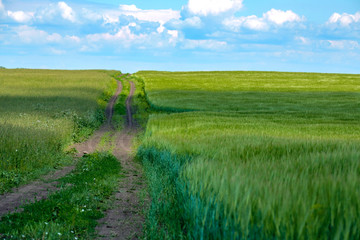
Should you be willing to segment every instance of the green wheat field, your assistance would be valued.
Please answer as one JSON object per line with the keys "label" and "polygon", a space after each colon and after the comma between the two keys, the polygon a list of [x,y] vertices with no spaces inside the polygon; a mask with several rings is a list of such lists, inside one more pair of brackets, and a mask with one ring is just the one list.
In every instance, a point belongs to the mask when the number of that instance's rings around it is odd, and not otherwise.
{"label": "green wheat field", "polygon": [[168,112],[150,116],[143,142],[138,153],[143,160],[151,183],[150,188],[153,204],[150,211],[149,232],[155,236],[161,228],[163,237],[205,239],[360,239],[360,75],[259,72],[144,72],[135,74],[144,80],[147,99],[153,108]]}
{"label": "green wheat field", "polygon": [[[128,78],[137,84],[133,103],[134,117],[140,127],[136,142],[136,158],[142,163],[151,201],[144,225],[144,239],[360,239],[360,75],[270,72],[170,72],[140,71]],[[120,72],[99,70],[79,71],[0,69],[0,193],[6,193],[12,188],[26,183],[72,161],[70,145],[85,139],[104,122],[104,108],[117,87],[115,79]],[[63,205],[69,199],[67,207],[85,205],[100,211],[99,199],[108,198],[114,191],[121,166],[110,154],[97,153],[79,163],[76,172],[61,181],[78,186],[76,192],[60,192],[44,202],[31,206],[23,213],[2,218],[0,222],[0,233],[20,240],[22,235],[41,239],[45,230],[53,237],[48,239],[74,239],[75,235],[69,231],[75,231],[77,239],[93,239],[92,232],[101,213],[95,212],[87,218],[80,218],[67,209],[68,214],[44,230],[42,223],[54,213],[43,210],[55,206],[61,209]],[[124,114],[125,95],[121,95],[115,110]],[[102,185],[84,185],[95,177],[105,179]],[[89,165],[93,166],[85,174],[81,169]],[[129,86],[124,83],[124,94],[128,94]],[[89,204],[83,199],[92,198]]]}

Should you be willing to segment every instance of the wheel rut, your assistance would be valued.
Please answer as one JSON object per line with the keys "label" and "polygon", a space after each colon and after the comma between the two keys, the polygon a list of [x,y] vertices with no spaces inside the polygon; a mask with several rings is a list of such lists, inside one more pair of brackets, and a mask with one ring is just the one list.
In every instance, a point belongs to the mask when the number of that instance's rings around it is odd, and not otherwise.
{"label": "wheel rut", "polygon": [[130,92],[126,102],[126,124],[123,130],[115,133],[115,142],[116,146],[113,154],[118,158],[121,163],[123,171],[123,177],[120,182],[112,203],[113,207],[106,212],[104,218],[99,221],[99,224],[96,229],[98,233],[98,239],[139,239],[142,235],[142,228],[144,221],[144,217],[142,213],[143,208],[147,201],[146,200],[145,188],[143,174],[140,165],[133,160],[132,145],[133,139],[137,132],[136,126],[132,114],[131,102],[135,91],[135,84],[130,80]]}
{"label": "wheel rut", "polygon": [[[143,210],[148,201],[146,191],[145,182],[140,164],[136,163],[133,158],[132,142],[137,133],[137,128],[133,118],[133,112],[131,106],[132,99],[135,91],[135,84],[129,80],[130,88],[129,96],[126,100],[126,107],[125,124],[124,129],[117,132],[112,123],[112,118],[116,101],[121,92],[123,87],[120,81],[117,81],[118,85],[116,92],[109,102],[105,112],[107,120],[87,141],[73,145],[77,152],[76,157],[81,157],[85,154],[91,153],[100,149],[99,144],[103,135],[108,133],[113,142],[108,146],[103,146],[101,150],[108,151],[111,146],[115,146],[113,153],[121,163],[122,169],[122,177],[119,182],[117,189],[112,200],[111,208],[105,212],[105,217],[99,220],[96,229],[97,235],[97,239],[138,239],[142,237],[143,230],[142,229],[144,221]],[[0,196],[0,217],[11,212],[21,212],[24,204],[31,203],[42,199],[46,199],[49,194],[59,189],[57,180],[69,173],[76,167],[73,165],[51,173],[38,180],[26,185],[16,188],[12,192]]]}
{"label": "wheel rut", "polygon": [[[66,175],[75,169],[75,165],[71,165],[51,173],[35,181],[17,188],[12,189],[11,193],[0,195],[0,217],[6,214],[13,212],[21,212],[23,209],[20,207],[25,204],[30,203],[44,199],[52,192],[58,190],[58,183],[56,180]],[[122,90],[122,85],[120,81],[117,81],[117,88],[116,92],[110,100],[106,108],[105,113],[107,120],[88,140],[82,143],[75,144],[74,147],[77,151],[76,157],[81,157],[85,153],[91,153],[95,151],[99,143],[101,138],[107,131],[112,130],[111,119],[114,110],[114,106],[117,98]]]}

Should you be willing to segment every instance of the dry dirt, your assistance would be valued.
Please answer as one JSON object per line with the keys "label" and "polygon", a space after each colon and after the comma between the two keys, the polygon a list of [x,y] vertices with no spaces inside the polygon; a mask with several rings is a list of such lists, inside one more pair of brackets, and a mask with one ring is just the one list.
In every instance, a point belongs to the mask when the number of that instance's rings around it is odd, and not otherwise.
{"label": "dry dirt", "polygon": [[133,160],[132,151],[132,141],[137,131],[135,123],[132,116],[131,102],[135,89],[134,83],[130,81],[131,88],[129,96],[126,101],[126,107],[127,111],[126,118],[126,127],[120,132],[115,132],[116,146],[113,154],[120,160],[124,176],[119,183],[119,186],[115,195],[114,203],[112,201],[112,208],[107,211],[105,217],[99,221],[99,224],[96,229],[98,233],[98,239],[139,239],[142,235],[142,228],[144,221],[142,211],[147,203],[145,188],[141,167]]}
{"label": "dry dirt", "polygon": [[[132,143],[133,139],[137,132],[136,125],[133,119],[131,105],[132,98],[135,91],[135,84],[129,81],[131,87],[129,96],[126,101],[126,123],[123,131],[116,131],[112,124],[111,120],[114,110],[114,106],[118,96],[122,90],[121,82],[118,81],[118,87],[115,95],[111,98],[105,111],[107,120],[87,141],[73,145],[77,152],[77,157],[96,151],[103,135],[109,133],[114,142],[110,145],[115,145],[113,153],[121,163],[123,176],[119,182],[118,188],[115,194],[111,209],[106,212],[104,218],[100,220],[96,230],[98,234],[98,239],[139,239],[142,235],[142,228],[144,221],[143,210],[148,201],[146,195],[144,181],[142,173],[141,166],[133,160]],[[22,211],[21,206],[27,203],[46,198],[50,192],[57,190],[57,184],[56,180],[71,172],[76,166],[68,166],[31,183],[15,189],[11,192],[0,196],[0,217],[5,214],[16,211]]]}
{"label": "dry dirt", "polygon": [[[16,211],[18,212],[22,211],[21,206],[27,203],[35,202],[35,201],[46,198],[50,192],[57,190],[58,181],[57,183],[56,180],[64,176],[72,171],[75,167],[74,165],[68,166],[42,177],[41,179],[20,187],[12,189],[11,193],[0,195],[0,217],[5,214]],[[111,119],[113,112],[113,108],[115,103],[118,96],[121,92],[122,88],[121,82],[118,81],[118,87],[116,92],[109,102],[106,111],[107,122],[97,130],[91,138],[85,142],[74,145],[78,152],[77,156],[79,157],[83,155],[84,151],[90,153],[96,150],[96,148],[100,140],[103,135],[111,126]]]}

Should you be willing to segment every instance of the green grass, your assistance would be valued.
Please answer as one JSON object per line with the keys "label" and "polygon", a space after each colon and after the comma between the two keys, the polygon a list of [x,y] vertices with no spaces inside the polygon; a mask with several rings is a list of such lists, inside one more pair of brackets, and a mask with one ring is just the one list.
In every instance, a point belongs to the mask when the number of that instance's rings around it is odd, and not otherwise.
{"label": "green grass", "polygon": [[257,113],[286,113],[293,114],[328,115],[339,118],[343,117],[360,118],[360,75],[322,74],[300,73],[243,72],[181,72],[177,73],[161,72],[140,72],[136,74],[145,80],[147,97],[153,108],[171,111],[234,111],[248,114]]}
{"label": "green grass", "polygon": [[360,239],[360,147],[360,75],[354,75],[251,72],[220,72],[188,73],[140,72],[136,75],[144,79],[147,98],[153,108],[172,111],[193,111],[184,113],[156,114],[150,116],[143,142],[138,151],[138,157],[143,160],[149,181],[152,204],[147,221],[146,230],[149,238],[234,239]]}
{"label": "green grass", "polygon": [[[145,89],[145,85],[143,79],[137,76],[132,75],[130,80],[134,82],[135,86],[135,92],[132,100],[133,116],[135,122],[140,128],[145,129],[146,127],[149,116],[152,113],[159,112],[161,112],[156,110],[152,109],[147,100]],[[139,137],[142,134],[140,133]]]}
{"label": "green grass", "polygon": [[130,85],[125,76],[124,76],[120,78],[122,86],[122,90],[117,100],[114,108],[113,123],[117,130],[121,130],[121,129],[124,125],[125,121],[126,109],[126,100],[130,90]]}
{"label": "green grass", "polygon": [[107,202],[115,189],[119,180],[121,167],[119,161],[112,155],[108,153],[95,153],[93,154],[84,156],[78,164],[75,170],[70,174],[59,180],[60,190],[49,196],[46,200],[42,200],[32,204],[24,205],[24,212],[11,214],[2,217],[0,223],[0,235],[1,239],[88,239],[93,237],[97,220],[103,217],[102,210],[107,207]]}
{"label": "green grass", "polygon": [[73,141],[79,141],[90,135],[104,120],[104,109],[108,100],[112,95],[116,87],[116,82],[112,76],[119,74],[114,71],[64,71],[50,70],[0,69],[0,129],[0,193],[36,177],[52,169],[71,161],[65,154],[66,147]]}

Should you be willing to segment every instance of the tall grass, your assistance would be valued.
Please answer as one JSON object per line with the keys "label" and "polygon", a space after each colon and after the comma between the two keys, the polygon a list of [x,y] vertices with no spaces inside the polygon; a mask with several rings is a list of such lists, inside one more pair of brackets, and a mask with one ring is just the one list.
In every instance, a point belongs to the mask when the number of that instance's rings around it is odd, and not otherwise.
{"label": "tall grass", "polygon": [[64,153],[65,148],[73,141],[79,141],[90,134],[101,124],[104,118],[103,110],[116,87],[116,82],[113,78],[115,72],[109,71],[66,71],[44,70],[29,70],[21,69],[11,70],[5,69],[0,71],[0,182],[0,193],[27,180],[35,177],[51,168],[56,167],[70,160]]}
{"label": "tall grass", "polygon": [[[144,76],[148,98],[153,106],[176,111],[190,109],[188,103],[194,104],[192,110],[212,110],[183,113],[152,115],[148,123],[144,140],[137,154],[143,160],[147,170],[153,202],[149,215],[147,228],[149,236],[157,238],[234,239],[360,239],[360,192],[358,187],[360,183],[360,115],[359,75],[302,74],[299,79],[297,74],[285,73],[186,73],[143,73],[138,74]],[[221,91],[218,86],[219,81],[224,88],[236,89],[234,100],[226,100],[214,92]],[[172,95],[173,89],[159,97],[150,93],[159,88],[167,89],[176,88],[185,91],[185,95]],[[251,90],[253,102],[240,102],[247,90]],[[226,110],[210,104],[222,100]],[[191,91],[194,87],[203,88],[203,96]],[[334,96],[343,95],[344,104],[338,104]],[[290,89],[295,87],[299,98],[293,98]],[[154,80],[158,75],[163,76],[162,80]],[[175,79],[173,88],[169,83]],[[317,92],[310,92],[317,86]]]}

